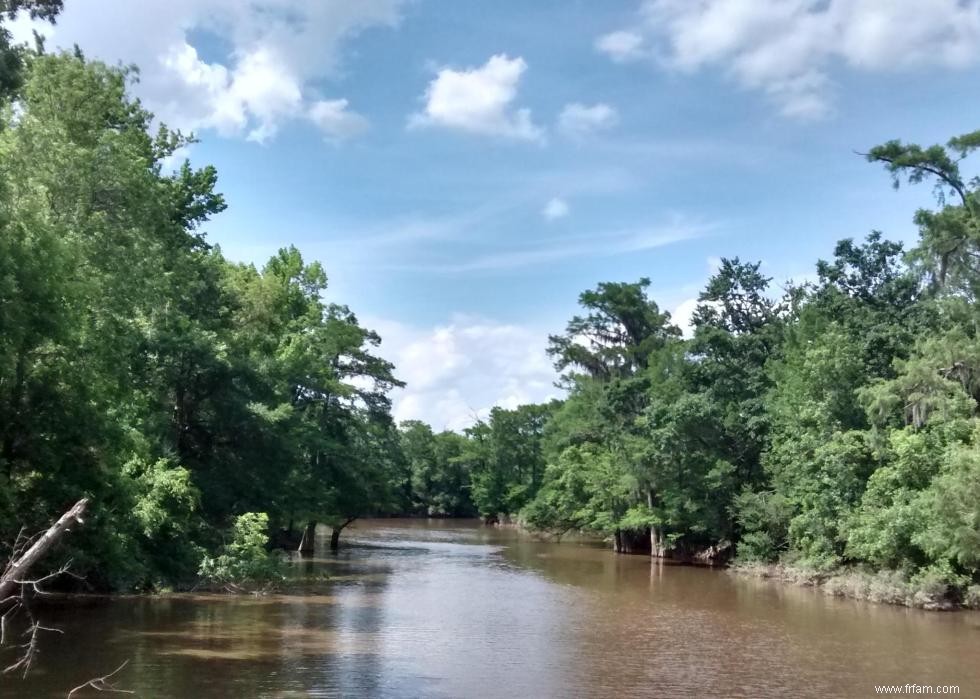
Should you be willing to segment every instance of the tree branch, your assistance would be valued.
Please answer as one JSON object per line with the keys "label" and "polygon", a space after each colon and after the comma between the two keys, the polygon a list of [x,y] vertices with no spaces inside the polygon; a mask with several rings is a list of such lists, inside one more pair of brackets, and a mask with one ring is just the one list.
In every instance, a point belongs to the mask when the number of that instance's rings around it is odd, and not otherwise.
{"label": "tree branch", "polygon": [[106,675],[92,679],[72,689],[67,695],[66,699],[72,699],[73,695],[77,692],[88,687],[100,692],[118,693],[127,694],[136,694],[131,690],[127,690],[119,689],[110,684],[108,680],[125,668],[129,661],[127,659],[114,671]]}
{"label": "tree branch", "polygon": [[83,524],[82,516],[89,502],[88,498],[83,498],[64,514],[19,558],[13,558],[0,578],[0,604],[12,597],[16,588],[24,583],[23,577],[70,528],[74,523]]}

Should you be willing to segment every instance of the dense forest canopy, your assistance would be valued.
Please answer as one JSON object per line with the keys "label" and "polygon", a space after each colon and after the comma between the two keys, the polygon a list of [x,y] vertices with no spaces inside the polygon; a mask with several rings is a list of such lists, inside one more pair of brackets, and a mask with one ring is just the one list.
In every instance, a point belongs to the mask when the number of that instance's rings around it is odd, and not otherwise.
{"label": "dense forest canopy", "polygon": [[[21,527],[36,531],[82,495],[91,499],[91,520],[61,553],[92,586],[120,590],[189,584],[200,574],[235,569],[239,558],[262,556],[267,539],[322,521],[338,530],[357,517],[369,515],[479,516],[490,522],[516,521],[541,532],[585,531],[612,538],[618,548],[689,559],[781,562],[823,570],[849,565],[894,572],[915,583],[961,595],[980,581],[980,313],[980,180],[963,171],[980,143],[980,130],[928,148],[892,140],[866,153],[899,184],[933,183],[938,208],[914,213],[922,237],[911,251],[874,231],[862,240],[842,240],[816,268],[816,281],[778,289],[755,262],[725,258],[701,294],[688,339],[648,294],[650,281],[602,283],[580,295],[582,310],[549,345],[568,397],[548,404],[495,409],[466,431],[437,433],[421,422],[393,423],[388,393],[400,384],[396,368],[376,354],[380,340],[348,307],[325,302],[326,272],[290,246],[259,267],[231,261],[207,241],[204,225],[225,208],[214,168],[166,164],[190,138],[157,123],[127,91],[132,74],[72,53],[49,54],[11,45],[4,33],[0,50],[0,540],[12,540]],[[4,16],[20,8],[53,19],[58,2],[0,3]]]}

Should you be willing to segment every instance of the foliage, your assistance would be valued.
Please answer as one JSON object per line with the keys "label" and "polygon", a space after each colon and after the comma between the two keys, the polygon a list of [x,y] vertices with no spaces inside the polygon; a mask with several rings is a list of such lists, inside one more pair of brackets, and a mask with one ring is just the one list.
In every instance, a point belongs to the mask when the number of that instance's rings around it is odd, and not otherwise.
{"label": "foliage", "polygon": [[574,527],[611,535],[622,529],[648,531],[662,551],[734,540],[740,560],[800,565],[824,579],[837,568],[858,566],[884,573],[835,576],[835,585],[868,587],[868,595],[935,607],[977,588],[980,553],[980,514],[977,510],[980,361],[976,299],[980,286],[977,179],[963,175],[964,159],[980,146],[977,131],[928,148],[892,141],[871,150],[867,159],[884,164],[897,182],[934,181],[940,209],[915,214],[922,233],[919,245],[909,252],[873,231],[864,242],[840,241],[831,260],[817,262],[815,282],[789,287],[776,299],[758,264],[725,259],[701,295],[690,340],[657,325],[669,322],[643,294],[649,283],[603,285],[580,298],[589,315],[572,319],[565,335],[552,338],[552,353],[565,377],[570,395],[544,425],[545,479],[537,495],[522,511],[527,525],[558,532]]}
{"label": "foliage", "polygon": [[[225,208],[214,167],[194,168],[186,161],[170,172],[164,163],[192,139],[153,124],[153,117],[127,94],[132,72],[86,60],[80,53],[49,55],[22,50],[16,114],[8,95],[2,95],[0,139],[0,482],[0,533],[6,538],[23,526],[32,530],[84,494],[93,501],[90,523],[71,543],[76,570],[98,588],[125,589],[192,583],[202,554],[221,545],[219,533],[244,512],[263,511],[275,527],[310,519],[329,523],[394,509],[391,473],[396,469],[397,438],[386,393],[398,383],[391,365],[374,354],[381,338],[361,326],[350,308],[322,300],[328,279],[318,262],[307,263],[296,248],[283,248],[262,268],[232,263],[206,241],[205,224]],[[49,18],[59,3],[16,3]],[[7,3],[0,14],[17,8]]]}
{"label": "foliage", "polygon": [[235,521],[230,540],[216,558],[204,557],[200,565],[200,574],[205,580],[217,585],[264,584],[273,584],[283,579],[280,561],[277,555],[269,553],[264,546],[268,539],[269,519],[266,513],[250,513],[241,514]]}
{"label": "foliage", "polygon": [[470,470],[464,454],[468,441],[461,435],[449,431],[434,434],[429,426],[419,421],[406,421],[399,427],[400,448],[406,462],[407,476],[404,508],[406,512],[431,516],[468,516],[476,513],[470,498]]}

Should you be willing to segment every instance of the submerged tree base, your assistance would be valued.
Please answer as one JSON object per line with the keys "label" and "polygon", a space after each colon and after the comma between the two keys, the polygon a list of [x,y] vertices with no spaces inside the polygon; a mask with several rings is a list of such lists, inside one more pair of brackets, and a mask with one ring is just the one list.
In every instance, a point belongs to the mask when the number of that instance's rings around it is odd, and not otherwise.
{"label": "submerged tree base", "polygon": [[611,538],[614,551],[619,554],[644,555],[680,564],[715,567],[729,565],[733,552],[732,542],[722,541],[710,544],[704,543],[679,542],[669,545],[661,533],[654,529],[628,529],[616,530]]}
{"label": "submerged tree base", "polygon": [[783,564],[743,563],[730,566],[729,571],[737,575],[817,588],[827,595],[877,603],[903,606],[931,611],[953,611],[961,609],[980,609],[980,586],[973,585],[961,590],[939,581],[912,582],[902,571],[886,570],[871,572],[855,568],[840,568],[827,571]]}

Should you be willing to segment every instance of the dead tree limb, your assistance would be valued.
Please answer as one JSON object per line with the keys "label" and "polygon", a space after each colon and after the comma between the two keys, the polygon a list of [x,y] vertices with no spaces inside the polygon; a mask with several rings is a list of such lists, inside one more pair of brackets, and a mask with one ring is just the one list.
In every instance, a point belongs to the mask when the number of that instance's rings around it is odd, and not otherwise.
{"label": "dead tree limb", "polygon": [[126,660],[115,670],[108,674],[88,681],[72,689],[67,695],[66,699],[72,699],[73,695],[77,692],[88,687],[100,692],[118,693],[127,694],[136,694],[131,690],[119,689],[110,684],[108,680],[119,672],[130,662]]}
{"label": "dead tree limb", "polygon": [[12,558],[0,578],[0,605],[15,596],[15,592],[19,586],[25,582],[25,577],[28,572],[47,552],[75,523],[79,524],[83,523],[82,517],[89,502],[87,498],[83,498],[64,514],[38,539],[21,556]]}

